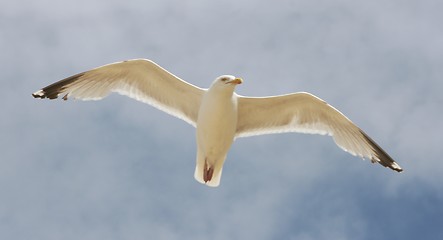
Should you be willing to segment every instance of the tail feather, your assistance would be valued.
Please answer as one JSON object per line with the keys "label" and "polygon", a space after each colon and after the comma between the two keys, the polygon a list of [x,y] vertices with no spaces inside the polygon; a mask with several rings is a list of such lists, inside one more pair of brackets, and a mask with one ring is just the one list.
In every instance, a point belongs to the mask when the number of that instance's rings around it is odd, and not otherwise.
{"label": "tail feather", "polygon": [[212,170],[211,175],[212,173],[212,176],[208,176],[208,166],[206,160],[206,159],[203,155],[198,153],[195,170],[194,177],[197,181],[201,183],[211,187],[215,187],[219,186],[221,178],[224,160],[216,162],[211,166]]}
{"label": "tail feather", "polygon": [[213,187],[218,187],[220,183],[222,172],[222,168],[220,168],[217,172],[217,169],[214,169],[213,175],[210,181],[205,182],[203,174],[204,170],[204,167],[199,167],[198,163],[195,169],[194,178],[199,182],[208,186]]}

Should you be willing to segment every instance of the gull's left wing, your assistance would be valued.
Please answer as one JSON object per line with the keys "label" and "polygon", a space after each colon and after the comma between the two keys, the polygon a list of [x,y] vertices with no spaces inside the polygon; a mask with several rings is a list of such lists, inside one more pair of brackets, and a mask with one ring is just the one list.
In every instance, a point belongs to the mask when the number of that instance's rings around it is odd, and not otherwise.
{"label": "gull's left wing", "polygon": [[64,100],[71,98],[86,100],[98,100],[103,98],[113,91],[130,97],[153,106],[176,117],[182,119],[195,127],[197,122],[198,112],[202,96],[205,90],[190,84],[170,73],[152,61],[145,59],[135,59],[106,65],[84,72],[72,76],[50,85],[32,94],[36,98],[46,98],[53,99],[57,98],[61,95]]}
{"label": "gull's left wing", "polygon": [[376,143],[365,133],[340,112],[333,107],[314,95],[303,92],[271,97],[248,97],[238,96],[238,124],[236,133],[236,137],[241,137],[265,134],[285,132],[295,132],[321,134],[323,135],[327,134],[332,136],[336,144],[344,150],[354,155],[369,159],[373,162],[377,162],[396,171],[401,172],[402,168]]}

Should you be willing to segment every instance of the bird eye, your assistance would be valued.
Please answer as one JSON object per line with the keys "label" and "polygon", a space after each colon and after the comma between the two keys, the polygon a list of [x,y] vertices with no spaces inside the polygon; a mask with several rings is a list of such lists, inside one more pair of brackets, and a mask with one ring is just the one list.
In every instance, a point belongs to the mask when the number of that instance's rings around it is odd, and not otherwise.
{"label": "bird eye", "polygon": [[228,80],[228,78],[223,78],[220,80],[224,82]]}

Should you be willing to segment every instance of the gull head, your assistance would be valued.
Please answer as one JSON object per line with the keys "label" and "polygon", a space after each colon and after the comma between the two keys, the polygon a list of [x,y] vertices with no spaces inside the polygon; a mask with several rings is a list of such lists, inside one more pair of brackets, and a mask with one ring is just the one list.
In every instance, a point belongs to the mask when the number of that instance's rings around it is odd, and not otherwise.
{"label": "gull head", "polygon": [[241,79],[231,75],[223,75],[221,76],[216,78],[213,83],[212,82],[211,88],[224,89],[230,89],[233,91],[236,85],[240,84],[244,81]]}

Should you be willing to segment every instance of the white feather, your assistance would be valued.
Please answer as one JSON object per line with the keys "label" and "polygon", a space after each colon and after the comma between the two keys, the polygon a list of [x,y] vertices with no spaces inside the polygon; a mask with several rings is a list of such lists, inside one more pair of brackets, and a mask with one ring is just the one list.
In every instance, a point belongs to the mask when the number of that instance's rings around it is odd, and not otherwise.
{"label": "white feather", "polygon": [[311,94],[304,92],[300,92],[286,95],[256,98],[239,96],[238,105],[238,121],[236,137],[243,137],[263,134],[267,134],[285,132],[295,132],[321,134],[326,134],[331,135],[338,146],[351,154],[379,162],[384,165],[386,164],[396,170],[401,170],[401,169],[389,156],[358,127],[339,111],[321,99]]}
{"label": "white feather", "polygon": [[[200,104],[201,98],[205,90],[190,84],[178,78],[150,60],[140,59],[125,61],[102,66],[80,74],[73,80],[69,78],[57,83],[63,86],[57,94],[72,98],[83,100],[99,100],[107,96],[109,93],[114,92],[130,97],[153,106],[174,116],[184,120],[195,127]],[[44,91],[51,86],[48,87],[34,93],[34,96],[40,97],[44,95]],[[66,81],[66,85],[63,85],[63,81]]]}

